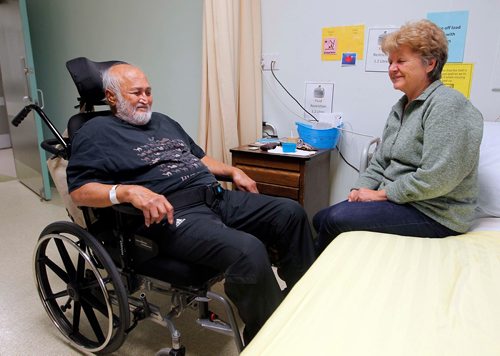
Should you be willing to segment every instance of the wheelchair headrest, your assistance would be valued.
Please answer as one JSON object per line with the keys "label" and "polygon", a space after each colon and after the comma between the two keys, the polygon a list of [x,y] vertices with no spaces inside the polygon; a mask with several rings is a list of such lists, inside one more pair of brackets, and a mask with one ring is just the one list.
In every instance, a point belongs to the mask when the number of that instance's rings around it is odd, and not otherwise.
{"label": "wheelchair headrest", "polygon": [[67,131],[69,140],[69,142],[72,142],[74,136],[77,131],[88,121],[98,116],[108,116],[112,115],[112,112],[108,110],[104,111],[82,112],[74,115],[69,119],[67,127]]}
{"label": "wheelchair headrest", "polygon": [[77,88],[80,98],[80,106],[90,107],[94,105],[105,105],[105,96],[102,83],[102,73],[115,64],[126,64],[126,62],[113,60],[113,61],[96,62],[84,57],[79,57],[66,62],[66,66]]}

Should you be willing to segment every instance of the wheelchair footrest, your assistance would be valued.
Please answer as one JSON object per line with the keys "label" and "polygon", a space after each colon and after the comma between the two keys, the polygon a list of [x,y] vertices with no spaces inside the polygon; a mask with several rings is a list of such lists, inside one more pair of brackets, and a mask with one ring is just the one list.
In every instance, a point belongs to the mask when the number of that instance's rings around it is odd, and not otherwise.
{"label": "wheelchair footrest", "polygon": [[212,318],[208,319],[209,318],[199,318],[201,319],[197,319],[197,322],[201,327],[206,328],[219,333],[230,336],[234,336],[234,332],[230,325],[227,323],[217,318],[212,320]]}

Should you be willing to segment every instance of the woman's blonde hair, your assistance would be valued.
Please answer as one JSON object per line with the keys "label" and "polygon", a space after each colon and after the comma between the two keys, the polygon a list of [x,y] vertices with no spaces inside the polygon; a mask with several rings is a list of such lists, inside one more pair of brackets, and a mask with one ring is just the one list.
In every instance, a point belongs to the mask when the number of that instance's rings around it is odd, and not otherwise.
{"label": "woman's blonde hair", "polygon": [[402,26],[399,30],[386,35],[382,42],[382,50],[385,54],[389,54],[403,45],[407,46],[413,51],[421,56],[424,63],[428,63],[431,59],[436,59],[436,64],[433,70],[427,74],[431,82],[441,78],[441,74],[443,67],[447,60],[448,56],[448,41],[444,32],[435,24],[428,20],[424,19],[414,22],[409,22]]}

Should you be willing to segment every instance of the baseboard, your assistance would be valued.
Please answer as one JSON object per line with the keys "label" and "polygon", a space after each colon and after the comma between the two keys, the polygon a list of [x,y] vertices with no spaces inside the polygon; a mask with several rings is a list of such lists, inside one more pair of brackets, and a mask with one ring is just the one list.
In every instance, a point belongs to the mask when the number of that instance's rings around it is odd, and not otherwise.
{"label": "baseboard", "polygon": [[11,147],[10,135],[8,134],[0,134],[0,149],[9,148]]}

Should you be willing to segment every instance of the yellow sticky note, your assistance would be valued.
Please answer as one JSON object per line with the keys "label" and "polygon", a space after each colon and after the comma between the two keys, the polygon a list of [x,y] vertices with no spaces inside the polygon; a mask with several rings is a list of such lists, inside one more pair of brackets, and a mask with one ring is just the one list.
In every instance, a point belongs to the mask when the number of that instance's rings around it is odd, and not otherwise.
{"label": "yellow sticky note", "polygon": [[325,61],[329,61],[342,60],[342,53],[356,53],[358,61],[363,59],[364,45],[364,33],[365,25],[356,25],[354,26],[343,26],[324,28],[322,30],[322,50],[321,58]]}

